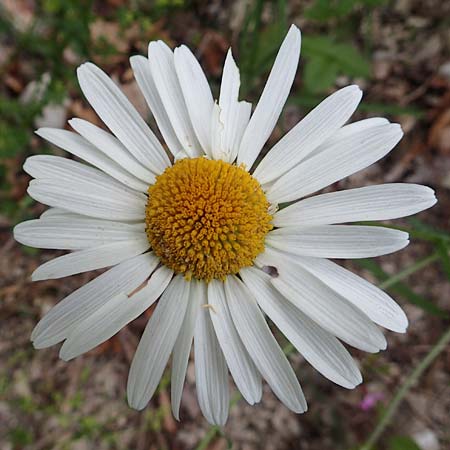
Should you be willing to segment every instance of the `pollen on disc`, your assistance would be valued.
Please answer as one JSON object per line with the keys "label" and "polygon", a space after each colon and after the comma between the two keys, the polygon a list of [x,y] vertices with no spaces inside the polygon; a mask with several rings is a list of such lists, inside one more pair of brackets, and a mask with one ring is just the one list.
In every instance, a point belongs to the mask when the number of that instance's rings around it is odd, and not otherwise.
{"label": "pollen on disc", "polygon": [[271,222],[272,218],[268,212],[269,204],[259,183],[244,168],[221,161],[214,161],[204,158],[186,159],[178,161],[157,178],[155,184],[149,187],[149,195],[146,211],[146,232],[152,249],[165,265],[189,279],[193,278],[206,280],[217,279],[224,280],[227,275],[238,273],[241,268],[252,265],[256,256],[264,250],[264,240],[266,235],[272,228]]}

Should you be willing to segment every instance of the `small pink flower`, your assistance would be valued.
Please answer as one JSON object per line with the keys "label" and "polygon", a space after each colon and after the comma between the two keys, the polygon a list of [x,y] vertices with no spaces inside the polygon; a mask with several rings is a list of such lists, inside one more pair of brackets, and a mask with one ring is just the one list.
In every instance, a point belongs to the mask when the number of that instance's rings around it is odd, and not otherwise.
{"label": "small pink flower", "polygon": [[363,411],[369,411],[373,409],[377,404],[379,401],[383,400],[384,396],[385,395],[381,392],[368,392],[364,397],[360,403],[359,406]]}

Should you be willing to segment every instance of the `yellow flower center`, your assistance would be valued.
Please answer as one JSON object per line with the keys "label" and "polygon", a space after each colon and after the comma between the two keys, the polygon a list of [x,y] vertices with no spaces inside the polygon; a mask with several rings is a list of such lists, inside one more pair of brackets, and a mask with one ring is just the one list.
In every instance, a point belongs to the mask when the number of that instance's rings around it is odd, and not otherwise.
{"label": "yellow flower center", "polygon": [[259,183],[244,168],[221,161],[215,161],[204,158],[181,159],[157,177],[155,184],[149,187],[148,192],[149,196],[146,211],[146,232],[152,249],[164,264],[178,273],[183,273],[188,281],[192,277],[205,280],[218,279],[224,280],[227,275],[237,273],[241,268],[252,265],[256,256],[263,251],[265,235],[272,229],[271,218],[268,212],[269,203]]}

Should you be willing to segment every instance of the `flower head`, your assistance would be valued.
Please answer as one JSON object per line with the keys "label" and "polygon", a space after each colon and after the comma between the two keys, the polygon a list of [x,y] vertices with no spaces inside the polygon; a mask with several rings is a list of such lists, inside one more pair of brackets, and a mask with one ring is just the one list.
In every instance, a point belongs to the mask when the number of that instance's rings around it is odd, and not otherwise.
{"label": "flower head", "polygon": [[300,55],[300,31],[292,25],[280,49],[260,99],[252,112],[252,104],[239,100],[240,75],[230,50],[225,60],[219,98],[215,103],[202,68],[185,45],[172,50],[161,41],[149,43],[148,59],[139,55],[130,58],[135,77],[164,139],[163,145],[117,86],[101,69],[88,62],[78,69],[78,80],[85,96],[111,133],[77,117],[68,122],[75,131],[41,128],[37,134],[89,164],[50,155],[30,156],[23,167],[33,178],[27,191],[33,198],[51,207],[38,219],[16,225],[15,239],[29,246],[72,251],[38,267],[31,277],[35,280],[56,278],[107,267],[113,267],[65,298],[40,321],[31,335],[36,349],[63,342],[59,355],[67,361],[104,342],[157,301],[156,307],[144,331],[131,366],[127,390],[129,405],[140,410],[149,403],[172,353],[172,410],[177,419],[190,351],[194,342],[197,392],[200,406],[209,423],[222,424],[227,420],[229,399],[228,369],[244,398],[251,404],[261,401],[263,378],[277,396],[291,411],[304,412],[307,407],[298,379],[266,323],[266,314],[316,370],[344,388],[353,388],[363,380],[356,364],[340,341],[371,353],[386,348],[386,340],[378,326],[404,333],[408,322],[402,310],[387,294],[327,258],[362,258],[394,252],[408,245],[407,233],[382,227],[343,224],[349,222],[390,219],[414,214],[436,203],[432,189],[414,184],[385,184],[310,196],[323,188],[374,163],[388,153],[403,136],[400,126],[378,117],[346,125],[363,95],[357,86],[344,87],[324,100],[290,131],[256,164],[257,158],[275,126],[293,83]]}

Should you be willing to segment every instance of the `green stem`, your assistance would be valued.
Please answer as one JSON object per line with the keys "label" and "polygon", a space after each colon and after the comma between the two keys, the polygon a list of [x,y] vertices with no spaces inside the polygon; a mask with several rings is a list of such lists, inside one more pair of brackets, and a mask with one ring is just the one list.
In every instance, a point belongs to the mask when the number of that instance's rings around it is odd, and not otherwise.
{"label": "green stem", "polygon": [[381,420],[376,427],[360,450],[372,450],[373,446],[381,436],[395,414],[399,406],[403,399],[414,384],[435,359],[445,348],[450,341],[450,327],[441,337],[431,350],[419,364],[415,368],[394,396]]}
{"label": "green stem", "polygon": [[204,450],[208,447],[209,443],[213,440],[216,435],[221,433],[221,430],[219,426],[215,425],[211,426],[207,433],[196,448],[196,450]]}
{"label": "green stem", "polygon": [[434,252],[434,253],[424,258],[419,260],[415,263],[407,267],[403,270],[392,276],[380,284],[379,286],[382,290],[392,286],[406,278],[417,271],[425,267],[440,258],[439,252]]}

